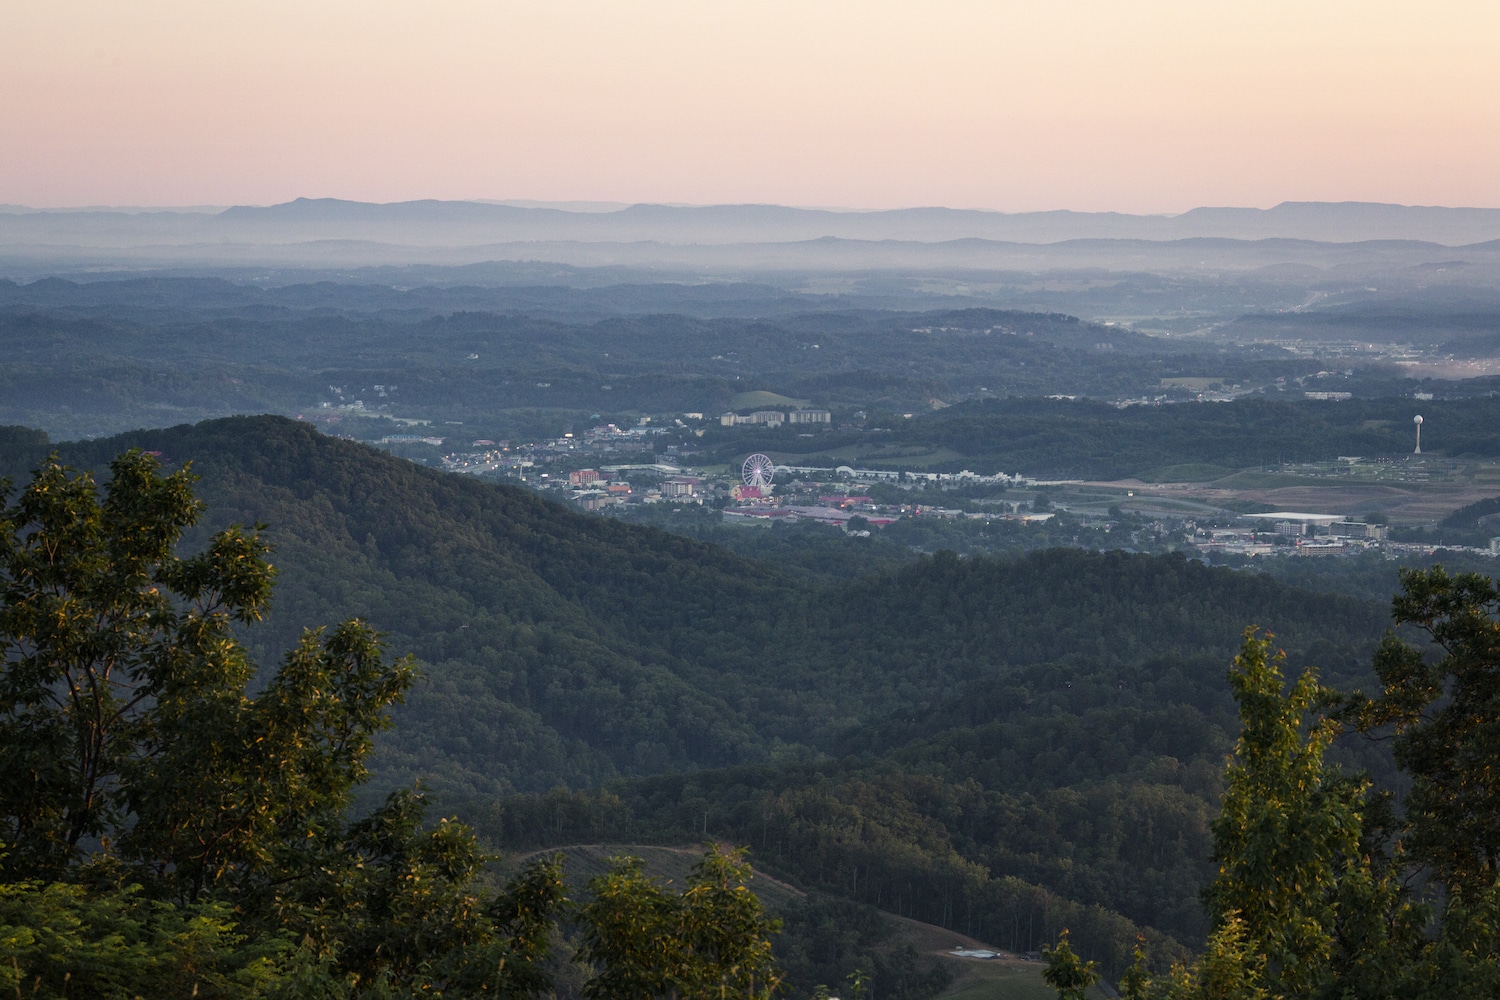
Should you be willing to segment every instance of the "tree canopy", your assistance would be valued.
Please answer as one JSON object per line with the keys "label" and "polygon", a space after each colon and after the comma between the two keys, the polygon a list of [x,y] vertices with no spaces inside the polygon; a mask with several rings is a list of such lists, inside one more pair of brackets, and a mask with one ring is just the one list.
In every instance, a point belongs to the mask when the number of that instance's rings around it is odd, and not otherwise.
{"label": "tree canopy", "polygon": [[[235,631],[265,614],[274,576],[259,526],[224,528],[196,555],[179,556],[177,544],[202,513],[187,467],[163,476],[155,457],[134,450],[115,458],[105,487],[50,460],[0,513],[0,771],[0,984],[40,996],[528,996],[551,989],[544,967],[555,926],[567,907],[558,859],[538,860],[496,895],[484,889],[484,856],[469,829],[449,819],[428,823],[420,794],[398,790],[367,816],[351,817],[353,792],[367,777],[373,738],[414,681],[410,660],[388,660],[378,634],[358,619],[307,632],[255,692],[256,671]],[[651,929],[652,947],[673,947],[681,957],[655,992],[721,982],[768,996],[779,980],[768,951],[775,928],[743,885],[749,869],[738,856],[711,850],[684,895],[647,894],[678,917]],[[577,920],[601,941],[602,912],[584,907]],[[607,981],[626,959],[600,954],[598,975]]]}
{"label": "tree canopy", "polygon": [[[1214,832],[1217,875],[1204,895],[1215,924],[1201,957],[1152,980],[1139,959],[1122,982],[1132,1000],[1254,1000],[1276,998],[1360,1000],[1496,996],[1500,981],[1500,882],[1485,866],[1493,813],[1466,814],[1462,804],[1475,783],[1481,796],[1491,754],[1485,743],[1496,715],[1481,679],[1497,667],[1495,593],[1490,580],[1449,577],[1440,569],[1403,574],[1404,589],[1394,602],[1396,621],[1420,624],[1445,654],[1430,664],[1421,651],[1391,636],[1376,658],[1383,690],[1375,698],[1323,690],[1309,669],[1287,689],[1269,639],[1250,629],[1229,676],[1243,723]],[[1345,719],[1369,733],[1394,725],[1400,761],[1412,772],[1413,789],[1404,817],[1393,817],[1365,780],[1325,763],[1324,755]],[[1060,998],[1070,969],[1063,944],[1052,954]],[[1473,768],[1449,785],[1437,778]],[[1429,728],[1444,731],[1439,753]]]}

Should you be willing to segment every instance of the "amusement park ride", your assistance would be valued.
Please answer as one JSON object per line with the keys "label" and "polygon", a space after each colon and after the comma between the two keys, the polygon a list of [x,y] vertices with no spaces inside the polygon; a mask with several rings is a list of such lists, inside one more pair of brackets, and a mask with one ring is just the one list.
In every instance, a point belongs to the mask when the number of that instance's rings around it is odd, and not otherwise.
{"label": "amusement park ride", "polygon": [[766,495],[774,479],[775,467],[773,462],[767,455],[756,453],[747,457],[742,467],[742,485],[740,493],[741,498],[759,498]]}

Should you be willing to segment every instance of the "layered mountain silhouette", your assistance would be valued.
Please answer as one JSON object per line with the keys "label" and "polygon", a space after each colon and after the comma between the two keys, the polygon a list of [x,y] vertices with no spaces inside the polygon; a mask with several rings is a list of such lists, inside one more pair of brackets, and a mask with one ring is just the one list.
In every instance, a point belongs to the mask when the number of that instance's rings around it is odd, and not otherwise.
{"label": "layered mountain silhouette", "polygon": [[278,243],[314,240],[351,240],[451,246],[524,241],[655,242],[682,244],[785,243],[825,238],[935,242],[970,239],[1043,244],[1078,239],[1176,240],[1202,238],[1249,240],[1276,238],[1331,242],[1414,240],[1461,246],[1500,238],[1500,209],[1428,207],[1355,202],[1286,202],[1269,209],[1204,207],[1173,216],[1063,211],[1009,213],[932,207],[877,211],[837,211],[769,205],[678,206],[641,204],[610,211],[583,211],[477,202],[427,200],[380,204],[331,199],[302,199],[271,206],[236,206],[218,212],[88,211],[10,211],[0,215],[0,244],[77,242],[85,245],[122,246],[137,242],[225,242]]}

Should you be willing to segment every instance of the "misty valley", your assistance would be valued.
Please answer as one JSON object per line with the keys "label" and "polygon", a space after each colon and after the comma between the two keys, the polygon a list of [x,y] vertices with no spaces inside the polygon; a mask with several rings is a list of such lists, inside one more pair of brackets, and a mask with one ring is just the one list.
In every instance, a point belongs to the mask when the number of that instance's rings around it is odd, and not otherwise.
{"label": "misty valley", "polygon": [[0,650],[0,933],[16,995],[399,996],[1029,998],[1497,996],[1500,946],[1500,685],[1500,211],[1305,204],[1158,217],[1079,213],[825,212],[758,206],[581,211],[455,202],[299,202],[210,213],[0,211]]}

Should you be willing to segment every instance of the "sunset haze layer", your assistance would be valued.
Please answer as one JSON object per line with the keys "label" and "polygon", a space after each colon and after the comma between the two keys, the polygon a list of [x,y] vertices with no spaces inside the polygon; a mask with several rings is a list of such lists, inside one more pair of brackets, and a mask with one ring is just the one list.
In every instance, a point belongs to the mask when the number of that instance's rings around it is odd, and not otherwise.
{"label": "sunset haze layer", "polygon": [[0,202],[32,206],[264,204],[320,196],[384,202],[421,198],[822,205],[867,208],[934,205],[1020,211],[1051,208],[1177,213],[1199,205],[1272,205],[1288,199],[1494,206],[1500,169],[1500,6],[1483,2],[1206,4],[1185,2],[955,3],[641,3],[143,2],[130,5],[66,1],[12,6],[0,42]]}

